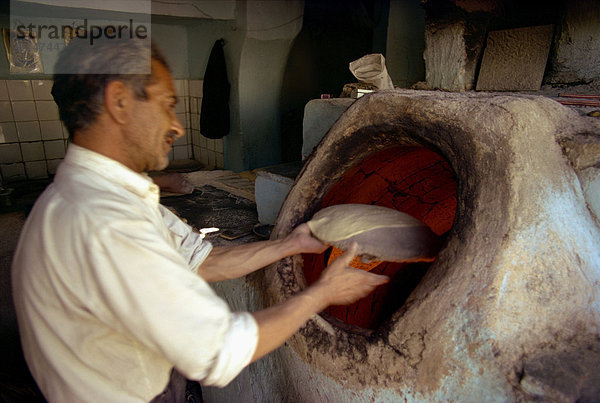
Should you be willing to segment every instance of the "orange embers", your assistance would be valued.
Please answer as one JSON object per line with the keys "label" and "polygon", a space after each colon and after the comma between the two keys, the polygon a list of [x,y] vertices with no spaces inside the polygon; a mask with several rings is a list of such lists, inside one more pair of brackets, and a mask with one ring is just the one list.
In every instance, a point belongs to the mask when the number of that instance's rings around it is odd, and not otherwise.
{"label": "orange embers", "polygon": [[[370,271],[383,262],[379,261],[363,262],[359,256],[357,256],[350,262],[350,266],[361,270]],[[327,265],[331,264],[335,259],[345,252],[335,247],[333,246],[328,260]]]}
{"label": "orange embers", "polygon": [[[371,271],[383,262],[377,260],[373,260],[366,262],[359,256],[357,256],[348,264],[352,267],[362,270],[367,271]],[[344,251],[332,245],[330,254],[327,260],[327,266],[344,253]],[[402,262],[402,263],[433,262],[436,258],[416,258],[415,260]]]}
{"label": "orange embers", "polygon": [[[449,231],[452,226],[456,209],[456,199],[457,185],[454,173],[448,162],[440,155],[428,148],[412,146],[397,146],[371,155],[349,171],[335,184],[324,198],[318,209],[337,204],[356,203],[381,205],[407,213],[427,224],[433,232],[440,236]],[[352,266],[387,275],[392,279],[389,283],[379,288],[371,295],[349,306],[327,308],[327,312],[341,320],[365,328],[375,328],[401,306],[426,272],[430,263],[405,263],[373,262],[361,267],[362,261],[355,259]],[[315,282],[330,260],[342,251],[329,251],[320,255],[304,255],[304,273],[308,284]]]}

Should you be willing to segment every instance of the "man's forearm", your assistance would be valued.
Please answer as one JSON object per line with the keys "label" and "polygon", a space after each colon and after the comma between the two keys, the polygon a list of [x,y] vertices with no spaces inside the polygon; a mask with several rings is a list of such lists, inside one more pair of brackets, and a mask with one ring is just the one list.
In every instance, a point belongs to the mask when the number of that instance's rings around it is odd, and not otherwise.
{"label": "man's forearm", "polygon": [[284,257],[290,256],[296,253],[290,242],[287,242],[283,239],[269,241],[264,241],[241,245],[233,247],[215,247],[204,262],[198,267],[198,273],[205,281],[212,282],[242,277],[250,273],[268,265]]}
{"label": "man's forearm", "polygon": [[313,315],[321,311],[327,307],[324,297],[319,295],[319,290],[315,287],[306,289],[282,303],[266,309],[256,312],[252,314],[257,322],[259,330],[258,344],[252,359],[252,363],[280,346],[300,328]]}
{"label": "man's forearm", "polygon": [[258,242],[232,247],[218,247],[213,249],[207,258],[198,268],[198,274],[204,279],[209,282],[238,278],[257,270],[285,257],[301,253],[322,253],[327,246],[312,237],[308,225],[304,223],[295,228],[292,232],[285,237],[281,239]]}

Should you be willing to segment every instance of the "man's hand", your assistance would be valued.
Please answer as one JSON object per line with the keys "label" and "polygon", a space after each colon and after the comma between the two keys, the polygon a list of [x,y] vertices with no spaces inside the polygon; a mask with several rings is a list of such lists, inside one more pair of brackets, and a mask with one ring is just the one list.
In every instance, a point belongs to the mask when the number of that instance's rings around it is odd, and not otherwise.
{"label": "man's hand", "polygon": [[323,303],[327,306],[332,305],[346,305],[366,296],[370,293],[378,286],[389,282],[389,277],[372,273],[354,268],[349,265],[356,253],[357,247],[357,243],[352,243],[349,249],[326,268],[317,282],[313,285],[324,299]]}
{"label": "man's hand", "polygon": [[[348,266],[356,253],[357,245],[354,243],[349,250],[337,259],[322,273],[321,277],[316,283],[282,303],[272,307],[253,313],[259,329],[258,344],[252,359],[254,361],[278,347],[304,324],[312,315],[321,311],[330,305],[336,305],[349,304],[369,294],[376,287],[389,281],[388,277],[353,268]],[[299,227],[292,234],[297,231],[306,235],[306,230]]]}
{"label": "man's hand", "polygon": [[152,177],[153,181],[162,191],[187,194],[194,192],[194,187],[188,180],[184,175],[177,173],[170,173]]}
{"label": "man's hand", "polygon": [[291,254],[308,253],[314,253],[318,254],[323,252],[327,249],[327,245],[313,237],[309,227],[305,222],[294,229],[284,240],[284,242],[291,244],[294,252]]}

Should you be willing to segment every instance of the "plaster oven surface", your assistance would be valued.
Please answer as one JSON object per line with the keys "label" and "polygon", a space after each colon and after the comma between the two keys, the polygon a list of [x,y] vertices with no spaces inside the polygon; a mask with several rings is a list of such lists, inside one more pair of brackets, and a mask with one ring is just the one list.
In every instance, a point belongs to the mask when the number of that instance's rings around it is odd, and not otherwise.
{"label": "plaster oven surface", "polygon": [[[373,330],[316,316],[277,353],[274,361],[304,369],[285,383],[288,396],[295,401],[347,400],[394,399],[425,400],[527,400],[540,398],[554,400],[591,400],[600,396],[600,297],[600,233],[596,208],[584,189],[597,178],[600,155],[597,151],[600,140],[600,126],[594,118],[585,117],[549,99],[539,96],[394,90],[371,94],[354,103],[337,121],[309,159],[282,207],[272,237],[281,237],[315,213],[330,190],[348,172],[371,155],[395,147],[423,147],[444,157],[456,175],[456,215],[438,257],[401,306]],[[302,257],[291,257],[271,266],[262,277],[255,278],[265,292],[265,305],[281,301],[306,286]]]}

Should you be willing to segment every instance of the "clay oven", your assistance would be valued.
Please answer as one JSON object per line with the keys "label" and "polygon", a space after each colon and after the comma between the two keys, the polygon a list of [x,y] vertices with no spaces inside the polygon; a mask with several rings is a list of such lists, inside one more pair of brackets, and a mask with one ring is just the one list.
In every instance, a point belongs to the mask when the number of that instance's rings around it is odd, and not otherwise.
{"label": "clay oven", "polygon": [[[374,93],[356,101],[334,125],[307,162],[281,210],[272,237],[280,237],[327,205],[353,202],[385,205],[417,216],[446,240],[435,262],[404,267],[385,265],[376,269],[395,277],[391,286],[348,310],[335,308],[311,320],[279,354],[298,357],[311,374],[295,380],[294,385],[306,385],[306,392],[294,392],[308,401],[319,400],[318,384],[339,385],[328,389],[327,396],[332,402],[348,393],[376,399],[478,400],[487,395],[499,400],[535,399],[587,400],[600,396],[600,234],[598,205],[587,196],[584,169],[593,168],[597,178],[600,125],[592,118],[583,116],[547,98],[534,96],[397,90]],[[296,256],[270,267],[262,280],[269,304],[281,301],[306,286],[324,266],[324,257]],[[589,150],[586,161],[569,158],[576,147]]]}

